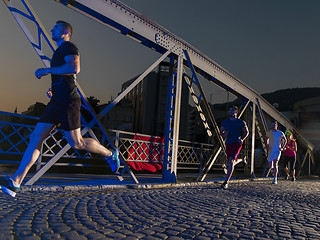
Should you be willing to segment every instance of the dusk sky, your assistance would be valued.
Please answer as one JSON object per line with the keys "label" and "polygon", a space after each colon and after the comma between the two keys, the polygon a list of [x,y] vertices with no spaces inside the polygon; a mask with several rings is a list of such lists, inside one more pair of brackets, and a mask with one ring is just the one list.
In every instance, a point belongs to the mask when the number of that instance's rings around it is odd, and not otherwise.
{"label": "dusk sky", "polygon": [[[320,87],[320,0],[314,0],[163,0],[159,1],[143,0],[123,0],[122,2],[156,22],[195,47],[261,94],[285,88],[310,87]],[[104,104],[119,93],[122,83],[140,74],[159,58],[159,54],[116,32],[52,0],[28,0],[49,33],[56,20],[65,20],[73,26],[73,32],[72,41],[80,48],[81,60],[81,70],[77,80],[87,96],[95,96]],[[45,77],[39,80],[34,77],[34,70],[44,66],[4,3],[0,0],[0,79],[1,83],[0,94],[0,111],[7,111],[11,112],[17,107],[19,113],[26,110],[32,104],[38,101],[47,104],[46,90],[50,87],[50,77]],[[213,100],[224,99],[226,94],[210,83],[206,88],[208,94],[212,96]]]}

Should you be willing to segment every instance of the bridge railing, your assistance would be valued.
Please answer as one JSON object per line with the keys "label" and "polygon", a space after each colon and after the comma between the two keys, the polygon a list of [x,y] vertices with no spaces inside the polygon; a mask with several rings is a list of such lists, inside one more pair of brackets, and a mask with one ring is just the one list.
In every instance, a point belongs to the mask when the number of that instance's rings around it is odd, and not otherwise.
{"label": "bridge railing", "polygon": [[[163,163],[164,144],[160,137],[116,130],[110,130],[110,135],[114,143],[116,148],[127,161],[142,162],[148,162]],[[38,118],[19,114],[15,114],[4,112],[0,112],[0,152],[1,156],[13,155],[22,155],[26,149]],[[178,163],[181,167],[194,168],[207,161],[214,148],[209,144],[179,140]],[[41,157],[51,158],[64,147],[67,143],[62,130],[56,128],[43,143],[41,150],[41,156],[36,163],[38,169],[46,162]],[[63,155],[63,158],[70,159],[88,159],[95,158],[99,159],[100,157],[85,151],[79,151],[71,149]],[[107,147],[109,146],[107,139],[101,138],[101,143]],[[0,164],[7,164],[11,162],[1,157]],[[69,164],[56,162],[56,166],[60,165],[65,166]],[[76,164],[69,163],[70,166],[75,166]],[[101,158],[101,164],[105,162]],[[86,166],[90,166],[90,162],[87,163]],[[16,160],[11,163],[17,164]],[[31,122],[29,124],[24,122]],[[97,136],[99,139],[99,132]]]}
{"label": "bridge railing", "polygon": [[[11,160],[8,159],[8,155],[23,155],[27,147],[32,133],[39,118],[18,114],[14,114],[0,111],[0,164],[19,164],[18,157],[11,157]],[[110,136],[116,148],[127,162],[162,163],[163,161],[164,144],[160,137],[117,130],[110,130]],[[198,169],[207,161],[215,148],[210,144],[179,140],[178,151],[178,169]],[[105,162],[100,156],[84,151],[79,151],[71,149],[62,156],[64,160],[56,163],[55,166],[82,166],[91,167],[105,164]],[[37,170],[64,147],[67,143],[62,130],[56,128],[43,143],[41,150],[41,155],[36,163]],[[255,151],[255,161],[258,169],[266,162],[266,158],[262,152]],[[100,142],[107,147],[110,147],[108,141],[97,131],[97,138],[101,139]],[[224,160],[222,153],[218,158],[215,165],[220,168]],[[82,159],[95,159],[95,161],[82,161]],[[241,152],[241,158],[245,153],[243,148]],[[247,154],[250,156],[250,150]]]}

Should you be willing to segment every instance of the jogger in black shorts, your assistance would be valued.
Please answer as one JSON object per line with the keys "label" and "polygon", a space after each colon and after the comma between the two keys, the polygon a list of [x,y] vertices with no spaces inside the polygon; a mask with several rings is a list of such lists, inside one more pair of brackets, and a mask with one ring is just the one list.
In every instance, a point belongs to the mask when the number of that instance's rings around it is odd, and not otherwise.
{"label": "jogger in black shorts", "polygon": [[52,83],[52,97],[42,115],[31,136],[28,147],[17,170],[11,178],[9,177],[0,179],[0,185],[3,192],[14,197],[19,190],[22,182],[31,167],[37,159],[40,153],[40,149],[43,141],[58,124],[60,124],[65,133],[66,138],[71,147],[75,149],[84,150],[104,156],[110,165],[113,172],[117,172],[119,168],[119,160],[113,150],[110,151],[100,144],[95,140],[91,138],[83,138],[81,134],[80,125],[80,112],[81,100],[76,88],[75,77],[80,71],[80,58],[78,49],[70,40],[72,33],[72,29],[71,25],[63,21],[57,21],[55,25],[51,31],[53,40],[57,43],[58,47],[55,51],[52,58],[50,68],[41,68],[35,71],[35,75],[38,79],[51,73]]}
{"label": "jogger in black shorts", "polygon": [[291,179],[292,181],[296,181],[295,173],[296,155],[297,149],[297,145],[296,141],[293,137],[293,135],[291,131],[287,130],[285,133],[287,139],[287,143],[285,147],[285,151],[284,158],[283,167],[286,174],[285,180],[289,179],[290,176],[288,168],[288,164],[290,161]]}

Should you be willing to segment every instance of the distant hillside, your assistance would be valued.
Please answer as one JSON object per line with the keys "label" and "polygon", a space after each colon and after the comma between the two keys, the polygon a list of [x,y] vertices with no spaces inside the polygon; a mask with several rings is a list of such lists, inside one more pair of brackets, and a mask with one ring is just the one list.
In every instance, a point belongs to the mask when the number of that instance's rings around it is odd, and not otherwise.
{"label": "distant hillside", "polygon": [[[277,109],[281,112],[289,111],[293,110],[293,107],[295,103],[301,100],[308,99],[306,98],[320,97],[320,88],[300,88],[284,89],[269,93],[261,94],[261,96],[265,99],[271,104],[273,105],[273,104],[277,103],[278,105]],[[214,109],[226,109],[226,103],[223,104],[216,104],[214,105]],[[240,106],[242,104],[241,100],[237,99],[235,101],[227,103],[230,105],[234,105],[233,104]]]}
{"label": "distant hillside", "polygon": [[281,112],[285,111],[289,111],[293,110],[293,107],[296,102],[309,98],[318,97],[320,96],[320,88],[294,88],[292,89],[288,89],[278,90],[274,92],[270,93],[266,93],[261,95],[264,99],[265,98],[269,103],[274,104],[276,103],[280,105],[276,108]]}

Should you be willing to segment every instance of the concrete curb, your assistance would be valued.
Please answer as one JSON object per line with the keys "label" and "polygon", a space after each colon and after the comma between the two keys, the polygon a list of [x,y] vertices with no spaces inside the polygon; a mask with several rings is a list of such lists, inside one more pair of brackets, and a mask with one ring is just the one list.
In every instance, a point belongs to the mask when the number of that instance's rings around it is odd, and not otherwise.
{"label": "concrete curb", "polygon": [[21,192],[39,192],[43,191],[46,192],[65,191],[72,191],[91,190],[120,190],[127,189],[126,185],[76,185],[56,186],[51,186],[40,185],[36,186],[24,186],[21,188]]}
{"label": "concrete curb", "polygon": [[[117,190],[122,190],[133,189],[137,190],[156,189],[176,187],[176,188],[181,187],[189,187],[200,186],[220,184],[224,180],[218,179],[210,180],[202,182],[192,182],[170,183],[146,183],[140,184],[106,185],[67,185],[61,186],[57,185],[45,186],[47,185],[28,186],[24,186],[21,188],[21,192],[47,192],[68,191],[78,191],[108,190],[112,191]],[[236,183],[240,182],[259,181],[267,181],[271,178],[256,178],[254,179],[239,179],[231,180],[231,182]]]}

